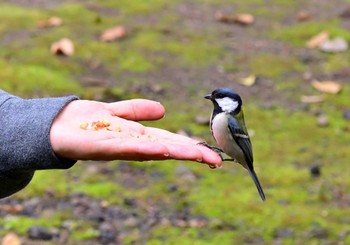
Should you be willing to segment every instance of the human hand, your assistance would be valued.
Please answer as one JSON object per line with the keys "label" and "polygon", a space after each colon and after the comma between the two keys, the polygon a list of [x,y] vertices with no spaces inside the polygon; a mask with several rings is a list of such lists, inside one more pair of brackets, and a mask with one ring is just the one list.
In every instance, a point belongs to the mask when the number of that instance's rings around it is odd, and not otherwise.
{"label": "human hand", "polygon": [[[55,153],[60,157],[77,160],[134,160],[138,161],[174,159],[195,161],[205,163],[211,166],[221,166],[221,158],[214,152],[205,147],[198,145],[196,140],[161,129],[144,126],[137,121],[157,120],[163,117],[165,112],[164,108],[160,103],[153,101],[141,99],[128,100],[112,103],[106,103],[94,101],[78,100],[70,102],[59,114],[54,121],[51,128],[50,135],[51,144]],[[89,129],[84,130],[80,128],[80,124],[86,122],[90,123],[101,119],[107,119],[111,125],[111,131],[105,129],[101,129],[96,131]],[[113,129],[117,127],[120,128],[120,133]]]}

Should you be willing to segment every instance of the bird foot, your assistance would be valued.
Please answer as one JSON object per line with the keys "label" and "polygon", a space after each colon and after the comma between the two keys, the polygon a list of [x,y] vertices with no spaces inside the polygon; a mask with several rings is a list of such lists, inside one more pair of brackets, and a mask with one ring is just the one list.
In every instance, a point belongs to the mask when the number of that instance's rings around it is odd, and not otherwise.
{"label": "bird foot", "polygon": [[225,152],[221,149],[217,147],[210,145],[207,143],[203,141],[196,144],[201,145],[202,145],[218,153],[219,154],[223,153]]}
{"label": "bird foot", "polygon": [[236,162],[236,160],[235,159],[231,159],[225,158],[222,156],[222,152],[223,153],[225,152],[221,149],[217,147],[210,145],[207,143],[203,141],[203,142],[196,143],[199,145],[202,145],[212,150],[217,153],[220,157],[222,161],[231,161]]}

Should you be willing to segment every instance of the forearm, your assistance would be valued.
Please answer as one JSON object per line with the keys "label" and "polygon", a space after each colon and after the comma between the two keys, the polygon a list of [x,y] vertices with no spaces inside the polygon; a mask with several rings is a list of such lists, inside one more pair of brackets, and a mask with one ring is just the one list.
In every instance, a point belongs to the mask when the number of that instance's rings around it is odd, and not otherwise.
{"label": "forearm", "polygon": [[70,167],[76,162],[72,160],[61,159],[56,156],[52,149],[50,141],[50,129],[53,121],[57,115],[68,103],[78,98],[73,96],[57,98],[29,99],[22,99],[8,94],[0,90],[0,181],[0,198],[7,196],[21,189],[29,183],[33,175],[35,170],[46,169],[65,169]]}

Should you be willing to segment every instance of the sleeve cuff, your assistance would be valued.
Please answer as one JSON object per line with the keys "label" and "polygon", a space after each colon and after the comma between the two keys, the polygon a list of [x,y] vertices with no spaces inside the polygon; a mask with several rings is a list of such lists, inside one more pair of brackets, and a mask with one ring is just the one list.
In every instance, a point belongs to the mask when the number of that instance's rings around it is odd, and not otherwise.
{"label": "sleeve cuff", "polygon": [[52,150],[50,139],[50,130],[54,119],[65,106],[72,101],[79,99],[75,96],[66,96],[68,97],[52,98],[28,99],[23,99],[16,97],[12,97],[2,104],[1,109],[2,115],[0,119],[0,125],[6,125],[6,130],[0,131],[1,138],[6,140],[0,144],[2,162],[0,168],[0,172],[9,171],[33,171],[43,169],[66,169],[71,167],[77,161],[58,158]]}

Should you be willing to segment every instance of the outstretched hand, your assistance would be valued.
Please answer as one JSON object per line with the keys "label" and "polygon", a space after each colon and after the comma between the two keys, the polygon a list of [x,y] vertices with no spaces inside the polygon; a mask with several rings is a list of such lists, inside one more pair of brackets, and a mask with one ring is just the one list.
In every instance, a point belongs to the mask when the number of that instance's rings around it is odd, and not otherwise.
{"label": "outstretched hand", "polygon": [[[157,120],[163,117],[165,112],[164,108],[160,103],[153,101],[141,99],[136,99],[110,103],[104,103],[95,101],[77,100],[70,103],[62,110],[54,121],[51,128],[50,137],[52,147],[55,153],[60,157],[77,160],[138,160],[136,161],[175,159],[182,160],[190,160],[205,163],[211,166],[216,167],[221,165],[221,160],[218,154],[201,145],[197,145],[198,141],[182,135],[172,133],[162,129],[142,126],[138,121]],[[85,122],[90,123],[100,119],[106,119],[110,123],[110,127],[96,130],[90,128],[84,129],[80,128],[80,124]]]}

